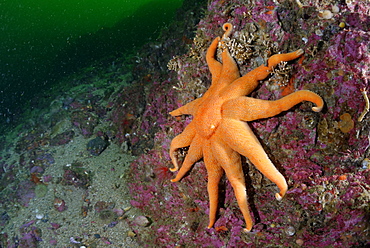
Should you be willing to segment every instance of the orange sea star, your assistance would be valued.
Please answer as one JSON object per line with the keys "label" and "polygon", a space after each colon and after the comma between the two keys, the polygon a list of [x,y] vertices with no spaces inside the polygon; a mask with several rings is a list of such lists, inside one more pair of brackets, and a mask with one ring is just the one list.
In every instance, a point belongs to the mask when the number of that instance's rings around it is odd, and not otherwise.
{"label": "orange sea star", "polygon": [[[263,65],[241,77],[237,66],[226,47],[222,51],[222,63],[218,62],[215,57],[217,47],[219,42],[223,43],[223,39],[216,37],[210,46],[206,55],[206,60],[212,75],[212,84],[203,96],[171,112],[171,116],[192,115],[193,119],[183,132],[172,140],[170,154],[174,167],[170,170],[176,172],[179,168],[175,151],[184,147],[189,147],[188,152],[178,173],[172,182],[177,182],[186,174],[194,163],[203,158],[208,174],[208,182],[207,187],[210,201],[209,222],[208,229],[214,225],[218,206],[218,200],[219,182],[224,172],[233,187],[237,201],[246,222],[246,231],[251,231],[253,224],[249,211],[244,177],[240,155],[247,157],[256,167],[263,174],[278,186],[280,192],[275,194],[278,200],[282,199],[287,190],[287,184],[285,178],[275,167],[270,160],[256,137],[246,122],[274,116],[286,110],[303,101],[311,101],[317,105],[311,109],[316,112],[320,112],[324,104],[322,98],[313,92],[305,90],[298,91],[275,101],[263,100],[247,97],[258,85],[258,81],[266,78],[274,66],[283,61],[289,61],[297,58],[304,53],[301,49],[291,53],[274,55],[268,59],[267,66]],[[223,38],[229,37],[233,27],[229,22],[223,25],[224,33]]]}

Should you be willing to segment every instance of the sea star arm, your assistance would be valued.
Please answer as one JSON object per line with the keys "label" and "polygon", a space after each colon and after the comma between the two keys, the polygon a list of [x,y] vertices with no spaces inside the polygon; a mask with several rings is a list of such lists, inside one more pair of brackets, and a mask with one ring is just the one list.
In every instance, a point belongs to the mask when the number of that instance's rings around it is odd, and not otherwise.
{"label": "sea star arm", "polygon": [[202,98],[198,98],[194,100],[179,108],[170,112],[169,114],[172,116],[189,115],[194,115],[196,111],[198,108],[199,104],[202,100]]}
{"label": "sea star arm", "polygon": [[226,175],[232,186],[240,209],[246,222],[246,226],[245,231],[249,232],[252,228],[253,224],[252,218],[249,211],[249,206],[248,204],[246,190],[244,174],[242,168],[241,158],[239,154],[228,146],[221,138],[214,138],[213,140],[217,139],[217,141],[213,143],[212,148],[213,153],[215,158],[225,171]]}
{"label": "sea star arm", "polygon": [[177,159],[175,152],[180,148],[186,147],[190,145],[196,134],[195,125],[192,121],[184,130],[181,134],[177,135],[171,142],[170,149],[170,155],[174,168],[170,168],[171,171],[176,171],[180,168],[179,167]]}
{"label": "sea star arm", "polygon": [[[215,39],[207,51],[206,60],[207,58],[207,63],[211,72],[212,76],[212,85],[216,82],[219,84],[227,85],[231,83],[240,77],[239,69],[238,69],[237,65],[234,60],[229,53],[228,49],[224,43],[224,39],[228,37],[232,31],[232,24],[228,23],[223,24],[223,29],[225,32],[222,38],[222,40],[218,37]],[[216,52],[219,40],[224,48],[222,54],[222,64],[216,60]]]}
{"label": "sea star arm", "polygon": [[234,97],[249,95],[258,85],[258,81],[266,78],[270,73],[273,68],[279,63],[283,61],[289,61],[297,58],[303,54],[303,50],[300,49],[294,52],[282,54],[276,54],[268,59],[268,66],[262,65],[248,73],[242,77],[236,80],[228,87],[222,92],[222,96],[225,96],[229,98],[236,98]]}
{"label": "sea star arm", "polygon": [[209,214],[209,223],[208,228],[212,228],[216,220],[216,216],[218,207],[219,195],[219,183],[224,171],[215,158],[209,142],[207,142],[203,149],[204,151],[204,162],[207,170],[208,178],[207,187],[209,198],[209,207],[210,205]]}
{"label": "sea star arm", "polygon": [[270,160],[264,150],[262,146],[246,122],[228,118],[223,118],[220,131],[220,135],[226,144],[227,144],[234,150],[240,154],[248,158],[255,166],[260,172],[277,185],[281,192],[275,194],[277,200],[281,200],[285,194],[287,190],[287,184],[285,179],[283,176],[276,168]]}
{"label": "sea star arm", "polygon": [[200,136],[196,135],[192,141],[189,148],[188,152],[180,169],[175,178],[170,181],[172,182],[176,182],[182,179],[183,176],[189,171],[193,164],[200,160],[203,156],[202,147],[202,140]]}
{"label": "sea star arm", "polygon": [[207,63],[210,71],[212,75],[212,82],[213,82],[217,81],[221,73],[222,68],[222,64],[218,61],[216,60],[215,56],[218,44],[219,40],[220,42],[220,37],[216,37],[211,44],[207,51],[206,58]]}
{"label": "sea star arm", "polygon": [[322,98],[318,95],[310,91],[306,90],[302,90],[293,93],[282,98],[278,100],[272,101],[258,99],[247,97],[239,97],[235,99],[230,100],[226,102],[222,105],[222,109],[223,117],[241,120],[244,121],[251,121],[271,117],[276,115],[291,108],[297,104],[303,101],[308,101],[312,102],[316,104],[316,106],[311,108],[313,111],[318,112],[322,110],[324,103]]}
{"label": "sea star arm", "polygon": [[226,86],[227,86],[231,84],[236,80],[240,78],[240,73],[236,63],[232,57],[231,56],[227,48],[226,47],[222,53],[222,57],[223,65],[221,73],[218,84],[222,86],[219,87]]}

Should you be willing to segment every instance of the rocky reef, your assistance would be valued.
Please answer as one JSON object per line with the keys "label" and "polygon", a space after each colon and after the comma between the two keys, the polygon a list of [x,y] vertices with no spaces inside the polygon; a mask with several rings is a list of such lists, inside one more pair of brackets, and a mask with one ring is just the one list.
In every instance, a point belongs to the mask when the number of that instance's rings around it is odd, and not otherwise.
{"label": "rocky reef", "polygon": [[[365,2],[328,0],[324,1],[218,1],[209,1],[203,17],[197,25],[193,41],[185,54],[176,54],[167,65],[172,71],[151,74],[152,84],[148,89],[146,106],[141,117],[141,130],[155,130],[152,144],[131,165],[132,181],[131,185],[132,205],[140,209],[153,220],[152,226],[137,238],[144,244],[155,244],[170,247],[265,247],[272,245],[276,247],[328,247],[332,246],[353,247],[364,247],[370,238],[369,229],[370,173],[369,166],[369,126],[368,101],[370,56],[369,51],[370,30],[368,25],[370,21],[370,4]],[[320,114],[310,112],[310,103],[304,103],[276,117],[250,123],[271,159],[288,181],[289,190],[282,202],[276,201],[273,192],[277,191],[276,187],[256,170],[247,160],[244,167],[250,206],[255,220],[255,226],[251,233],[242,233],[243,220],[230,185],[226,179],[222,180],[219,216],[214,228],[207,229],[209,207],[206,186],[207,175],[203,162],[199,161],[182,181],[175,183],[168,181],[175,176],[169,169],[171,165],[168,150],[172,138],[180,133],[189,122],[191,117],[172,118],[167,113],[200,96],[210,86],[210,75],[205,60],[205,53],[211,41],[222,34],[222,25],[227,22],[232,23],[235,31],[227,45],[238,64],[242,75],[265,62],[268,57],[275,53],[292,51],[302,48],[306,52],[302,58],[291,63],[280,64],[252,95],[256,98],[274,100],[300,89],[307,89],[315,92],[324,98],[326,106]]]}
{"label": "rocky reef", "polygon": [[[0,247],[6,247],[149,247],[365,247],[370,241],[370,159],[369,144],[370,122],[369,104],[370,28],[370,5],[367,1],[337,0],[211,0],[205,1],[185,0],[174,22],[162,30],[158,38],[133,54],[122,57],[108,58],[67,78],[46,97],[31,101],[22,124],[9,133],[1,143],[0,164]],[[244,220],[236,201],[232,187],[225,176],[221,181],[218,219],[213,228],[207,229],[209,206],[207,187],[207,173],[202,160],[178,183],[169,182],[174,176],[169,154],[170,141],[190,123],[192,116],[172,117],[169,112],[201,96],[210,86],[211,76],[205,60],[205,52],[214,38],[223,34],[222,25],[227,22],[233,24],[233,32],[225,43],[237,63],[242,75],[264,63],[271,55],[303,49],[305,54],[297,60],[279,64],[250,96],[258,99],[275,100],[298,90],[310,90],[323,97],[326,107],[319,113],[311,112],[311,103],[305,102],[277,116],[249,123],[270,158],[288,182],[289,189],[282,202],[275,199],[276,186],[262,175],[246,158],[243,164],[251,213],[255,223],[251,232],[244,232]],[[187,147],[178,152],[180,163],[187,153]]]}

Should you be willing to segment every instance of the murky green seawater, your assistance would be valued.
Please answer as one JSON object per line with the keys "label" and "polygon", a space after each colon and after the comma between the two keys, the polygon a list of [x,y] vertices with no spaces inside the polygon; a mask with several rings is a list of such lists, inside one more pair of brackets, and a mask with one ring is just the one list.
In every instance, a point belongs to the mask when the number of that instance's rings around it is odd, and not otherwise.
{"label": "murky green seawater", "polygon": [[165,1],[160,0],[62,0],[45,1],[41,0],[27,0],[23,1],[5,0],[0,3],[0,26],[1,30],[0,41],[0,121],[11,122],[15,115],[19,114],[21,106],[34,95],[52,88],[55,80],[65,76],[79,68],[87,66],[93,61],[109,56],[121,55],[134,50],[149,40],[158,37],[161,26],[165,25],[171,21],[177,8],[181,6],[182,0]]}

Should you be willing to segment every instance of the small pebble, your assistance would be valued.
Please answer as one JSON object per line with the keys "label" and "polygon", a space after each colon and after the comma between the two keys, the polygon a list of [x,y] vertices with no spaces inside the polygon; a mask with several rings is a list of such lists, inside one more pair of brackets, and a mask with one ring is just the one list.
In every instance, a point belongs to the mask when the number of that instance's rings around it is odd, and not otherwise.
{"label": "small pebble", "polygon": [[118,216],[122,216],[125,212],[123,209],[119,208],[115,208],[114,210],[113,208],[113,213],[114,211],[117,215]]}
{"label": "small pebble", "polygon": [[65,201],[59,198],[55,198],[53,203],[54,207],[58,212],[62,212],[66,210],[67,208]]}
{"label": "small pebble", "polygon": [[368,158],[366,158],[362,161],[361,166],[362,164],[362,169],[369,169],[370,167],[370,159]]}
{"label": "small pebble", "polygon": [[74,237],[70,237],[70,242],[74,244],[78,244],[82,242],[80,242],[75,240]]}
{"label": "small pebble", "polygon": [[136,235],[136,233],[132,231],[128,231],[127,235],[130,237],[135,237]]}
{"label": "small pebble", "polygon": [[144,216],[137,216],[134,221],[134,222],[140,226],[143,226],[144,227],[149,225],[150,223],[150,222],[148,218]]}
{"label": "small pebble", "polygon": [[305,242],[301,239],[297,239],[296,242],[297,245],[302,246],[304,243]]}
{"label": "small pebble", "polygon": [[285,233],[289,236],[293,236],[295,233],[295,228],[292,226],[287,226],[285,229]]}
{"label": "small pebble", "polygon": [[117,225],[119,223],[116,221],[109,223],[108,226],[109,227],[111,228]]}
{"label": "small pebble", "polygon": [[327,20],[332,18],[333,17],[333,13],[329,10],[325,10],[319,13],[319,17],[323,19],[327,19]]}
{"label": "small pebble", "polygon": [[315,29],[315,34],[319,36],[323,36],[323,32],[319,29],[317,29],[316,31]]}
{"label": "small pebble", "polygon": [[40,220],[44,218],[44,215],[39,213],[37,214],[36,215],[36,219],[39,219]]}
{"label": "small pebble", "polygon": [[332,12],[335,13],[339,13],[340,9],[337,5],[333,5],[332,8]]}

